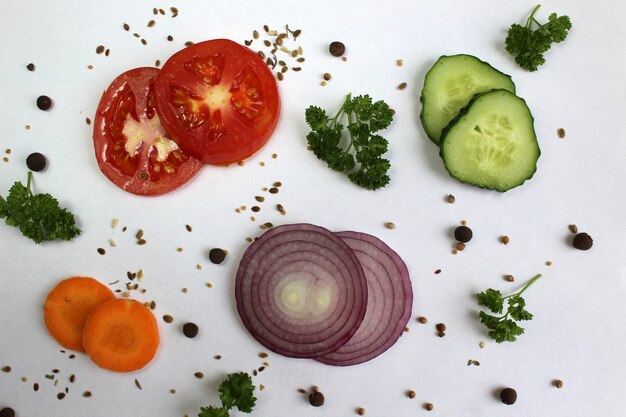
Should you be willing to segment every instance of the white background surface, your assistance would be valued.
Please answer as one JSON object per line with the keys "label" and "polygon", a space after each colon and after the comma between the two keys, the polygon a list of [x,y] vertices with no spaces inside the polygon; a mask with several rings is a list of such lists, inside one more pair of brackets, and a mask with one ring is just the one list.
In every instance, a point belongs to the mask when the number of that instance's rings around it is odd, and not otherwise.
{"label": "white background surface", "polygon": [[[11,373],[0,373],[0,407],[12,406],[19,416],[196,416],[201,405],[217,404],[217,385],[227,372],[251,371],[264,361],[256,356],[265,349],[250,336],[237,317],[234,301],[234,274],[248,237],[260,234],[259,223],[311,222],[334,230],[359,230],[381,237],[405,259],[411,273],[415,297],[410,329],[386,354],[360,367],[340,368],[270,354],[270,366],[254,380],[263,385],[253,416],[350,416],[363,406],[369,416],[414,416],[426,414],[423,403],[434,403],[432,414],[450,416],[620,416],[626,406],[626,263],[624,253],[626,75],[626,7],[622,1],[554,1],[544,4],[537,17],[544,21],[551,11],[570,15],[574,26],[567,40],[547,53],[547,63],[533,74],[520,70],[502,47],[507,28],[514,22],[522,23],[536,3],[501,1],[302,2],[179,2],[97,1],[4,2],[0,19],[0,149],[12,148],[8,163],[0,162],[0,191],[5,196],[14,181],[26,179],[25,157],[32,152],[43,152],[49,159],[48,171],[35,175],[35,191],[51,193],[76,214],[82,233],[75,241],[36,245],[12,228],[0,224],[0,366],[11,365]],[[87,118],[92,118],[101,93],[119,72],[165,60],[187,42],[224,37],[242,42],[265,24],[277,29],[286,23],[303,31],[299,39],[307,59],[300,74],[290,73],[279,86],[283,101],[280,123],[270,143],[242,167],[206,167],[184,188],[160,198],[141,198],[120,191],[97,170]],[[450,178],[419,123],[419,96],[425,72],[441,54],[472,53],[513,77],[519,95],[526,99],[534,115],[542,153],[534,179],[504,195],[464,185]],[[162,341],[157,358],[143,371],[123,375],[100,370],[82,354],[70,360],[44,329],[41,307],[47,293],[60,279],[75,275],[94,276],[103,282],[126,281],[126,271],[145,270],[143,301],[155,301]],[[375,193],[357,188],[306,151],[304,109],[312,104],[336,110],[348,91],[386,100],[396,111],[395,121],[384,135],[390,140],[391,185]],[[545,275],[526,294],[527,307],[535,316],[518,342],[500,345],[490,342],[478,320],[473,293],[492,287],[510,293],[538,272]],[[464,218],[475,232],[465,252],[452,256],[452,230]],[[571,248],[568,225],[573,223],[594,237],[594,247],[586,253]],[[327,398],[323,409],[313,409],[296,389],[318,384]],[[240,205],[253,206],[255,194],[268,196],[255,222],[233,210]],[[496,392],[507,385],[518,390],[518,402],[512,406],[501,405]],[[217,246],[231,251],[224,265],[209,264],[206,251]],[[347,45],[347,63],[330,56],[325,49],[335,39]],[[201,333],[193,341],[182,336],[181,326],[186,320],[198,323]],[[51,112],[38,111],[34,100],[45,93],[56,102]],[[280,193],[272,197],[261,190],[275,181],[284,182]],[[436,337],[434,324],[444,321],[448,328],[445,338]],[[143,228],[148,245],[137,246],[133,235]],[[100,43],[111,49],[111,56],[95,55]],[[334,76],[326,88],[319,85],[324,71]],[[152,16],[152,7],[164,7],[169,16]],[[59,386],[45,378],[56,367]],[[131,36],[135,30],[148,40],[147,47]],[[55,395],[67,386],[70,394],[60,402]],[[284,204],[287,217],[272,209],[276,203]],[[170,19],[169,6],[179,7],[179,17]],[[176,321],[168,325],[159,318],[170,313]],[[550,384],[555,378],[565,381],[560,391]],[[513,285],[502,280],[505,273],[517,277]],[[430,319],[425,326],[414,321],[420,314]],[[512,239],[506,247],[498,241],[504,233]],[[444,202],[448,193],[456,195],[455,205]],[[560,126],[568,132],[564,140],[556,137]],[[412,401],[404,393],[411,388],[418,394]],[[397,223],[394,231],[383,227],[388,220]],[[110,227],[113,217],[121,219],[117,230]],[[466,366],[468,358],[480,361],[480,366]],[[394,88],[403,81],[409,84],[404,92]],[[29,61],[36,64],[35,73],[25,70]],[[87,389],[94,395],[87,400],[80,395]],[[116,239],[117,248],[108,248],[108,239]],[[205,379],[195,379],[195,371],[204,371]],[[97,253],[98,246],[108,249],[104,257]],[[154,18],[155,28],[145,27]]]}

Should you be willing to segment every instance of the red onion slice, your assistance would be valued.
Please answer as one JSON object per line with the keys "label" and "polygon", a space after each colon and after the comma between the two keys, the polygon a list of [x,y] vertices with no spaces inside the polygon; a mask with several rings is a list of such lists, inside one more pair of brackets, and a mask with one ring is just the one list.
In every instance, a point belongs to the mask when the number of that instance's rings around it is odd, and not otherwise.
{"label": "red onion slice", "polygon": [[362,267],[355,254],[341,238],[324,228],[307,224],[293,224],[276,227],[267,232],[248,247],[242,258],[237,272],[235,292],[238,312],[245,326],[258,341],[270,350],[289,357],[310,358],[322,356],[335,351],[353,337],[363,320],[367,304],[367,284]]}
{"label": "red onion slice", "polygon": [[364,270],[367,281],[368,291],[368,299],[366,315],[358,330],[350,340],[334,352],[315,359],[326,364],[338,366],[345,366],[359,364],[370,360],[380,355],[393,345],[402,334],[411,314],[413,295],[408,269],[398,254],[378,238],[367,234],[355,232],[341,232],[336,234],[354,251]]}

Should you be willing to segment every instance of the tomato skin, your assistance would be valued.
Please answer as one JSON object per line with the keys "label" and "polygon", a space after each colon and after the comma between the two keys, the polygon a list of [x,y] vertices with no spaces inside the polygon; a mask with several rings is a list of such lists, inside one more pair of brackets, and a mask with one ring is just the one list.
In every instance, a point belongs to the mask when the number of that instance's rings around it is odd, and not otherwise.
{"label": "tomato skin", "polygon": [[[159,72],[157,68],[141,67],[125,72],[117,77],[103,93],[95,115],[93,135],[95,154],[100,169],[117,187],[134,194],[148,196],[155,196],[167,193],[183,185],[197,173],[202,166],[202,162],[186,154],[175,146],[161,126],[154,107],[154,81]],[[136,133],[135,137],[129,137],[129,132]],[[141,134],[146,135],[144,139],[139,138]]]}
{"label": "tomato skin", "polygon": [[155,82],[156,109],[165,128],[182,149],[207,164],[226,165],[246,159],[265,145],[276,127],[280,114],[280,98],[275,78],[263,59],[250,49],[227,39],[217,39],[194,44],[176,53],[165,63]]}

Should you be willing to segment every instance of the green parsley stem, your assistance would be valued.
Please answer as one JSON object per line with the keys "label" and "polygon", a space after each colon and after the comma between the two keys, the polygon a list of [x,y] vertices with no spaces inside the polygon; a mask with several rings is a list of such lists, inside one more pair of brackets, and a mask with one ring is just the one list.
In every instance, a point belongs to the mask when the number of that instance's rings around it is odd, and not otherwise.
{"label": "green parsley stem", "polygon": [[32,195],[31,187],[32,179],[33,174],[32,171],[30,171],[28,172],[27,183],[27,189],[29,193],[30,194]]}
{"label": "green parsley stem", "polygon": [[541,6],[541,4],[538,4],[533,10],[527,20],[526,25],[527,28],[530,28],[531,24],[532,20],[540,26],[542,26],[534,17],[535,14]]}
{"label": "green parsley stem", "polygon": [[521,296],[521,294],[525,291],[536,281],[543,276],[541,275],[543,274],[538,274],[534,277],[527,283],[525,285],[519,292],[503,297],[505,299],[516,296]]}

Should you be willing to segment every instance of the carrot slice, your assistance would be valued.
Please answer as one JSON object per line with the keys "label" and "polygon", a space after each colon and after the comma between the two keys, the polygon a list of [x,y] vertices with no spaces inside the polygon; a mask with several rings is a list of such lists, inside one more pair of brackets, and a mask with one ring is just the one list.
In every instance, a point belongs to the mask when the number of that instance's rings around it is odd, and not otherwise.
{"label": "carrot slice", "polygon": [[85,277],[71,277],[60,282],[51,290],[47,297],[43,308],[45,325],[50,335],[64,347],[68,349],[84,352],[82,335],[86,320],[91,312],[99,305],[104,302],[115,298],[113,292],[106,286],[93,278]]}
{"label": "carrot slice", "polygon": [[137,301],[124,299],[115,299],[106,302],[97,307],[88,318],[83,333],[83,345],[90,358],[100,367],[117,372],[131,372],[142,368],[152,360],[156,353],[160,342],[156,319],[149,309]]}

